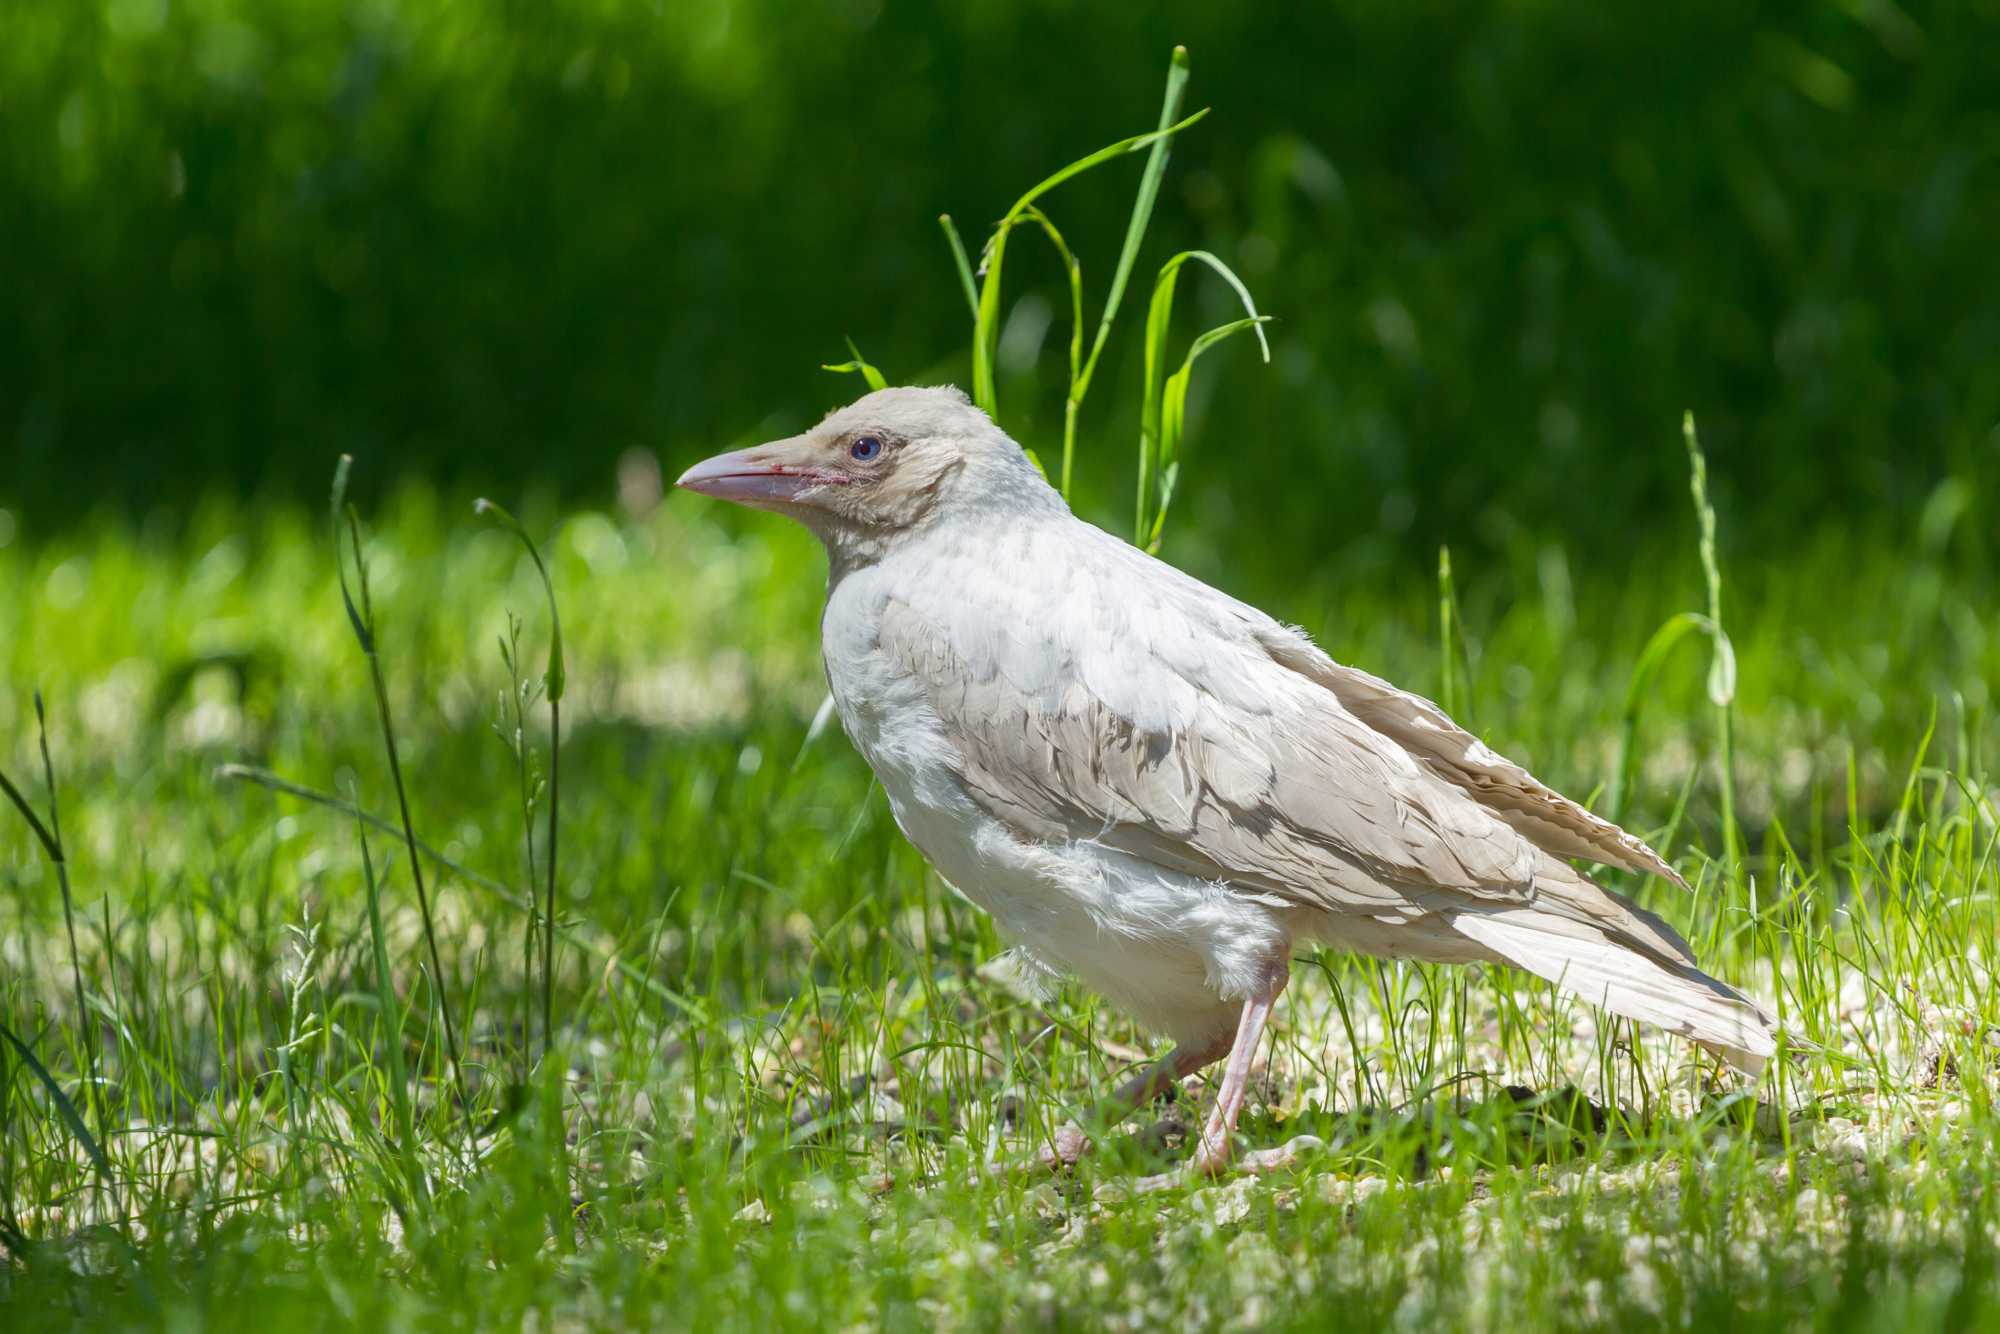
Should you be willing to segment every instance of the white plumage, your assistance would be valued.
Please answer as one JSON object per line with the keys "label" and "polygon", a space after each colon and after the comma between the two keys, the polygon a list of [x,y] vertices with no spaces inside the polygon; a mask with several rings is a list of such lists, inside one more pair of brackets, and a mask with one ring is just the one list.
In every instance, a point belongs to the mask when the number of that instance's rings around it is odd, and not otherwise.
{"label": "white plumage", "polygon": [[1753,1068],[1776,1049],[1771,1015],[1697,968],[1689,946],[1663,921],[1577,872],[1572,857],[1681,879],[1643,843],[1557,794],[1459,728],[1431,703],[1329,659],[1298,632],[1075,518],[1013,442],[955,390],[876,391],[799,437],[706,460],[681,485],[792,515],[826,542],[832,565],[822,632],[828,681],[846,731],[880,778],[901,829],[947,879],[992,915],[1030,966],[1049,976],[1071,972],[1178,1046],[1133,1093],[1232,1054],[1200,1161],[1223,1162],[1253,1050],[1294,948],[1305,941],[1386,958],[1512,964],[1561,984],[1590,1002],[1681,1034]]}

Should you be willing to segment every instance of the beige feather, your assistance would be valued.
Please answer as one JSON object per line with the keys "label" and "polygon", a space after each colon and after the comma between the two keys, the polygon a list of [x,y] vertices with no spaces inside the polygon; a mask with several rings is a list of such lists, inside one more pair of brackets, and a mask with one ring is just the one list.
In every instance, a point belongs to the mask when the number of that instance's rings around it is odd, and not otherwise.
{"label": "beige feather", "polygon": [[1635,951],[1592,927],[1532,910],[1496,909],[1453,915],[1451,925],[1458,932],[1490,948],[1500,960],[1562,986],[1587,1002],[1690,1039],[1754,1074],[1776,1050],[1776,1018],[1753,1001],[1689,965],[1674,966]]}
{"label": "beige feather", "polygon": [[1046,840],[1094,839],[1206,878],[1235,883],[1328,911],[1422,910],[1434,891],[1484,901],[1527,902],[1539,855],[1457,790],[1432,778],[1321,691],[1295,691],[1300,716],[1281,719],[1248,715],[1206,698],[1191,729],[1179,736],[1143,736],[1073,683],[1053,717],[999,674],[978,681],[919,614],[892,600],[878,619],[878,644],[919,681],[960,757],[964,784],[980,806],[1028,836]]}
{"label": "beige feather", "polygon": [[1544,785],[1519,766],[1492,751],[1432,703],[1359,670],[1336,663],[1300,632],[1271,623],[1251,628],[1273,660],[1331,691],[1353,715],[1421,760],[1439,777],[1458,787],[1534,843],[1550,852],[1658,876],[1686,890],[1686,881],[1641,840]]}

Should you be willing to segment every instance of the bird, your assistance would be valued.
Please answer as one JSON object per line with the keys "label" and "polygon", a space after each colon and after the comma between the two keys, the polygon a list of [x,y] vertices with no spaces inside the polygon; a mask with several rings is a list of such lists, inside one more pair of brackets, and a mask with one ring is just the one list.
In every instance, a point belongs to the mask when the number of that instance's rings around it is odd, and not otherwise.
{"label": "bird", "polygon": [[[1578,863],[1619,868],[1688,886],[1648,844],[1545,785],[1458,725],[1431,701],[1333,659],[1304,634],[1076,516],[1021,446],[955,387],[888,387],[867,394],[798,435],[704,459],[677,479],[681,488],[794,518],[822,541],[830,563],[820,636],[828,688],[846,734],[877,776],[901,831],[947,882],[985,911],[1012,944],[1019,975],[1046,990],[1074,976],[1174,1047],[1113,1098],[1134,1107],[1219,1060],[1227,1065],[1188,1170],[1209,1175],[1227,1170],[1255,1055],[1297,948],[1315,946],[1389,960],[1514,966],[1596,1005],[1684,1037],[1754,1073],[1777,1051],[1778,1023],[1763,1005],[1700,969],[1692,948],[1665,919],[1596,882]],[[1073,1126],[1064,1159],[1090,1148]]]}

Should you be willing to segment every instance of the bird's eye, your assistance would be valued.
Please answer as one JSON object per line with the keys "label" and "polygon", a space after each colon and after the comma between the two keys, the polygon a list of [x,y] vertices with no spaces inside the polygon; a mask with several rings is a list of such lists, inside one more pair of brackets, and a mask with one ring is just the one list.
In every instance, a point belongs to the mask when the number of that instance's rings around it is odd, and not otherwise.
{"label": "bird's eye", "polygon": [[866,461],[874,459],[882,452],[883,444],[879,438],[868,436],[854,441],[850,447],[850,456],[857,460]]}

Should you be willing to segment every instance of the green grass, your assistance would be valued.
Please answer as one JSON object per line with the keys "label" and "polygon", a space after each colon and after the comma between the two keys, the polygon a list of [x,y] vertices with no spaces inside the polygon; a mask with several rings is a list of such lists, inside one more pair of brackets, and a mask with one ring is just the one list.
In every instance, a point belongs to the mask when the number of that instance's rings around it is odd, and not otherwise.
{"label": "green grass", "polygon": [[[1642,892],[1686,930],[1709,966],[1769,999],[1816,1049],[1749,1085],[1517,976],[1320,957],[1297,966],[1244,1128],[1261,1145],[1312,1132],[1329,1145],[1279,1176],[1133,1196],[1130,1181],[1172,1165],[1200,1078],[1067,1179],[972,1180],[1105,1092],[1150,1040],[1078,987],[1038,1003],[990,965],[1004,944],[905,844],[837,725],[809,734],[822,696],[814,635],[824,561],[800,531],[677,495],[645,517],[522,509],[527,532],[546,535],[567,648],[554,970],[544,979],[525,909],[547,883],[546,599],[533,561],[464,503],[405,488],[362,531],[381,661],[417,838],[461,869],[425,867],[470,1107],[459,1107],[366,661],[346,619],[321,516],[211,504],[171,539],[105,523],[44,547],[0,547],[0,769],[47,816],[32,690],[44,692],[88,1024],[79,1023],[58,879],[24,820],[0,809],[0,1016],[50,1078],[8,1051],[0,1155],[5,1327],[325,1328],[1138,1326],[1368,1328],[1458,1321],[1486,1328],[1954,1328],[1996,1319],[1992,1286],[1996,880],[1985,687],[2000,619],[1984,577],[1944,561],[1946,530],[1909,545],[1827,531],[1783,566],[1726,570],[1742,863],[1723,866],[1715,719],[1699,654],[1669,658],[1637,722],[1632,824],[1660,835],[1698,893]],[[1632,666],[1655,626],[1705,596],[1693,551],[1638,556],[1618,575],[1568,569],[1559,549],[1509,533],[1453,551],[1464,626],[1461,708],[1493,742],[1579,797],[1609,791]],[[1440,686],[1436,589],[1413,573],[1330,565],[1260,599],[1315,632],[1334,654],[1428,693]],[[354,794],[389,830],[217,771],[248,764],[324,793]],[[1167,555],[1200,570],[1213,530],[1169,528]],[[100,1174],[67,1107],[103,1150]],[[544,1060],[543,985],[555,1028]]]}

